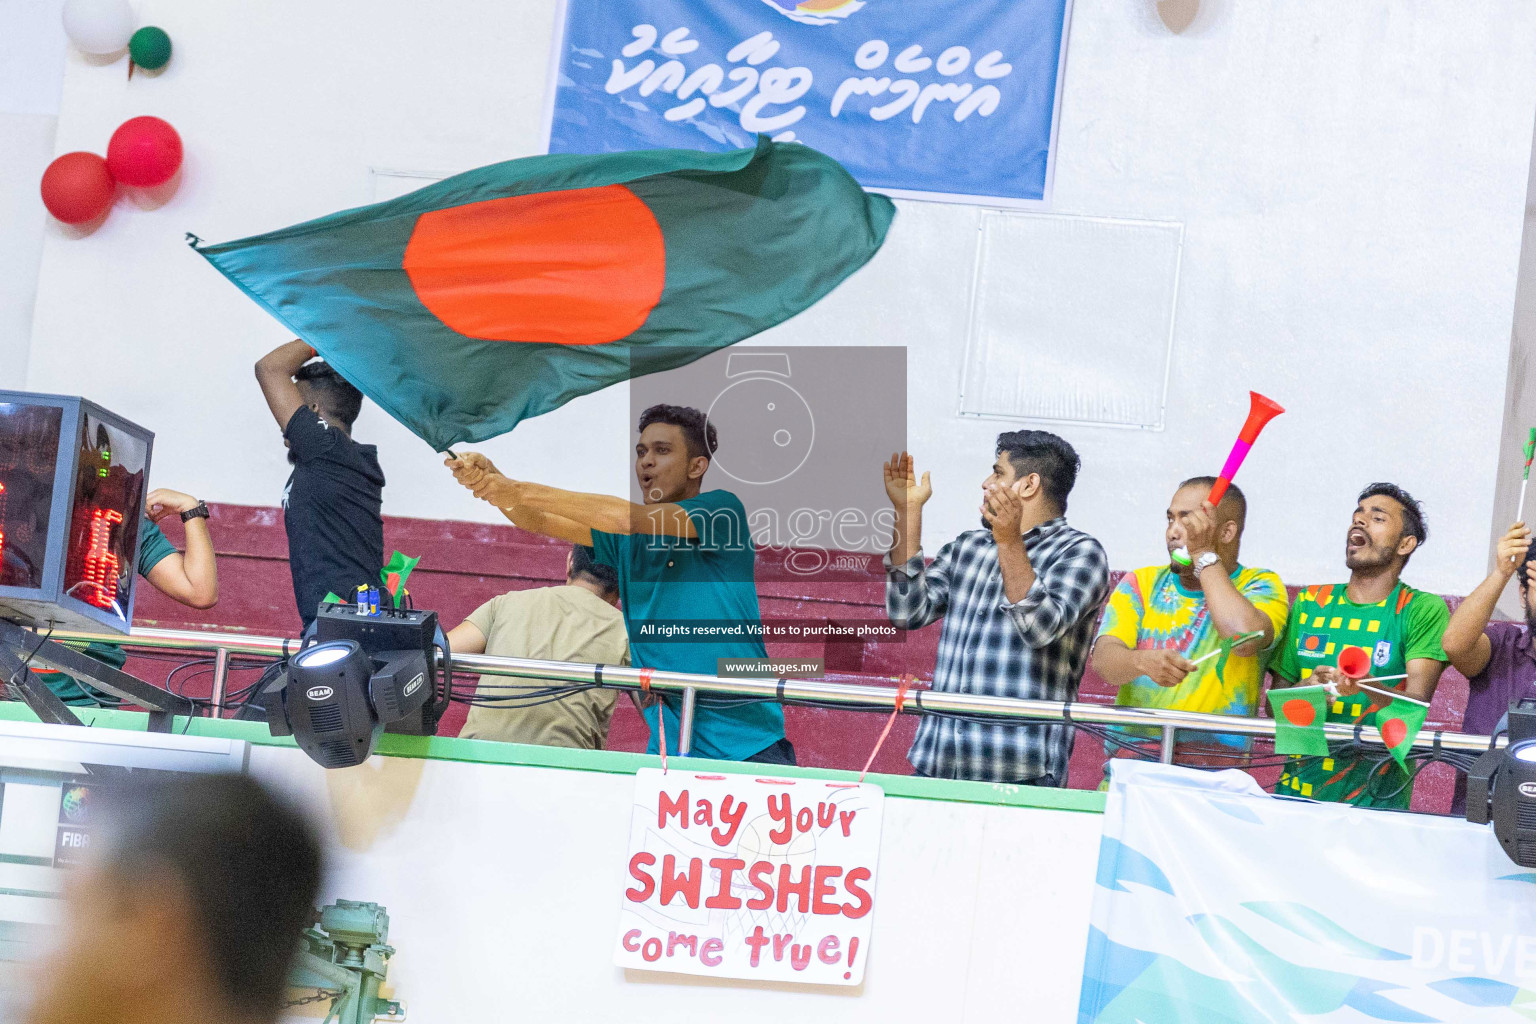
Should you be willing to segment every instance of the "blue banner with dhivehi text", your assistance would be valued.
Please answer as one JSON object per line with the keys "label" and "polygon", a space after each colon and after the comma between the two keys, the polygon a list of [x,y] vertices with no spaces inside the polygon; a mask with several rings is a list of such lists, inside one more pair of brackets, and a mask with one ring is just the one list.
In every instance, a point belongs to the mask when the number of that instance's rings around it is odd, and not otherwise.
{"label": "blue banner with dhivehi text", "polygon": [[1064,44],[1071,0],[567,0],[550,121],[549,152],[590,153],[654,148],[729,149],[749,147],[758,133],[805,143],[837,159],[867,188],[937,199],[1034,205],[1048,198]]}

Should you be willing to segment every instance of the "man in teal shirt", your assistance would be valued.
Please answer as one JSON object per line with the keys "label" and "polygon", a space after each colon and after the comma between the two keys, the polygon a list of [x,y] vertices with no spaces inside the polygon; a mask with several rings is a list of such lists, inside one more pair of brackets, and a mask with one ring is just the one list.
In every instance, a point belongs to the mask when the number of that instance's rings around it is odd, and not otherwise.
{"label": "man in teal shirt", "polygon": [[[217,602],[218,592],[214,550],[208,527],[208,509],[206,504],[186,494],[162,488],[150,492],[145,501],[145,517],[140,521],[138,573],[156,588],[181,604],[198,609],[210,608]],[[41,672],[37,675],[65,704],[115,706],[120,701],[62,672]],[[85,648],[85,653],[114,668],[122,668],[127,658],[120,645],[93,642]],[[187,549],[184,555],[175,548],[156,523],[174,513],[184,522]]]}
{"label": "man in teal shirt", "polygon": [[[726,490],[702,491],[702,481],[718,444],[716,430],[697,409],[658,404],[640,415],[635,467],[644,504],[604,495],[583,494],[507,479],[484,456],[471,452],[446,462],[457,479],[524,529],[595,548],[595,560],[616,568],[634,666],[717,676],[721,659],[766,658],[755,581],[755,556],[743,504]],[[692,754],[719,759],[793,765],[795,752],[784,735],[782,707],[772,702],[714,703],[701,697],[695,711]],[[677,753],[680,701],[672,696],[644,710],[652,734],[648,752],[658,753],[657,715],[664,715],[668,753]],[[673,625],[721,629],[736,634],[719,638],[683,640],[660,637],[661,628]]]}

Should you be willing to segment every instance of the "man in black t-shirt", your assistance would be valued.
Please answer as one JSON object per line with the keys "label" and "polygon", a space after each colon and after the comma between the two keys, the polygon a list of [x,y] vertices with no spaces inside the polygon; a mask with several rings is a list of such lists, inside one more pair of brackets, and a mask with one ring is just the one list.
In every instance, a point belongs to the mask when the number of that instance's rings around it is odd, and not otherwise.
{"label": "man in black t-shirt", "polygon": [[314,361],[315,349],[298,339],[275,349],[256,363],[255,372],[267,402],[283,432],[293,470],[283,496],[291,573],[298,610],[307,629],[327,591],[352,601],[359,585],[378,585],[383,561],[382,489],[385,482],[374,445],[360,445],[351,438],[351,428],[361,408],[362,394],[325,362]]}

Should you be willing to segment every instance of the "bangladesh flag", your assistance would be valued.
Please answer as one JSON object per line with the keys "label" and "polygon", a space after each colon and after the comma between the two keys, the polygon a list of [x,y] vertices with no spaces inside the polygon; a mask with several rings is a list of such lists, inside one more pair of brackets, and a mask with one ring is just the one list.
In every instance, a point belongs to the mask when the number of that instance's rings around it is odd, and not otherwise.
{"label": "bangladesh flag", "polygon": [[348,380],[440,452],[456,443],[483,441],[580,396],[637,376],[674,368],[782,322],[812,305],[870,259],[882,244],[895,211],[888,198],[866,193],[837,162],[811,148],[760,137],[755,148],[722,153],[669,150],[530,157],[472,170],[386,202],[335,214],[270,233],[212,246],[190,237],[195,250],[338,369]]}
{"label": "bangladesh flag", "polygon": [[1406,758],[1426,718],[1428,709],[1419,703],[1394,698],[1390,704],[1376,712],[1376,726],[1381,734],[1382,740],[1402,768],[1407,769]]}
{"label": "bangladesh flag", "polygon": [[1280,754],[1326,756],[1329,750],[1323,729],[1329,695],[1324,685],[1269,689],[1268,698],[1273,718],[1276,724],[1275,751]]}

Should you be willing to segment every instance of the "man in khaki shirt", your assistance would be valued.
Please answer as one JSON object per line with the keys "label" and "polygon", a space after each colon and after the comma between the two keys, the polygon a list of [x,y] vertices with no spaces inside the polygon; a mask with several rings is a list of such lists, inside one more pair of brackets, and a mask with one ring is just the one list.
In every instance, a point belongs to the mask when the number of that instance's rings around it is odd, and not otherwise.
{"label": "man in khaki shirt", "polygon": [[[617,608],[619,592],[615,569],[592,562],[592,548],[574,545],[567,562],[567,585],[510,592],[485,603],[447,635],[453,652],[593,664],[630,664],[625,621]],[[503,706],[473,704],[460,737],[518,743],[594,749],[604,748],[615,699],[614,690],[597,688],[543,703],[508,702]],[[509,677],[481,676],[478,692],[482,697],[525,693],[507,686],[520,682]]]}

